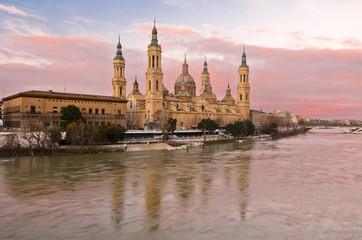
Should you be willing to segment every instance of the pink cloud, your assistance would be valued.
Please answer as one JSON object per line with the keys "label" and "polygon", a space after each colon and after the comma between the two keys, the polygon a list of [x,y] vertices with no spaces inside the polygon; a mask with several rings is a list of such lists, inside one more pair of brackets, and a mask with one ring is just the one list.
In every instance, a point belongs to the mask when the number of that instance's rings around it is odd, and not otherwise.
{"label": "pink cloud", "polygon": [[[252,108],[266,111],[281,110],[289,110],[296,114],[325,118],[332,117],[344,118],[344,116],[362,119],[362,96],[359,91],[362,87],[362,49],[348,50],[314,49],[292,50],[277,48],[269,48],[254,46],[247,46],[246,50],[248,63],[250,67],[251,101]],[[111,82],[113,71],[112,61],[116,50],[116,44],[111,44],[92,38],[70,38],[35,36],[1,35],[0,44],[0,79],[1,87],[5,89],[5,96],[19,92],[33,89],[62,91],[66,85],[66,91],[106,95],[111,95]],[[197,93],[200,86],[200,80],[205,54],[207,59],[213,90],[220,101],[225,95],[225,90],[228,83],[232,89],[232,95],[236,98],[237,71],[240,64],[243,45],[217,37],[207,38],[188,27],[165,26],[159,25],[158,30],[164,56],[162,64],[164,75],[164,85],[173,93],[175,79],[181,72],[183,57],[179,59],[166,54],[176,50],[188,53],[189,72],[196,81]],[[139,50],[123,45],[123,54],[126,60],[126,76],[128,84],[127,91],[131,92],[135,74],[137,75],[141,90],[144,94],[147,48]],[[136,26],[140,34],[149,35],[152,28],[152,24]]]}

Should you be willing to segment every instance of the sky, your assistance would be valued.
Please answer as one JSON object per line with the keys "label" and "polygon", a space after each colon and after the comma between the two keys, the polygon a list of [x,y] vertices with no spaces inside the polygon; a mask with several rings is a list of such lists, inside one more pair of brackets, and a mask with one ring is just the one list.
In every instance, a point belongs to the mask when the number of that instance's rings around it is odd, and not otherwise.
{"label": "sky", "polygon": [[235,99],[239,67],[244,45],[246,49],[247,61],[250,68],[251,108],[268,112],[289,110],[294,114],[323,119],[362,119],[362,34],[360,30],[362,1],[356,0],[289,0],[222,0],[173,0],[137,1],[109,0],[105,1],[87,0],[27,0],[0,0],[0,78],[1,98],[20,92],[32,90],[47,90],[104,95],[111,95],[111,83],[113,72],[113,61],[119,34],[126,63],[127,95],[131,90],[136,75],[140,86],[140,92],[145,93],[145,74],[147,66],[147,47],[150,42],[154,17],[158,33],[158,39],[162,49],[162,69],[164,73],[164,86],[174,93],[174,82],[181,73],[185,52],[191,76],[195,79],[198,93],[203,63],[206,56],[213,90],[220,101],[225,95],[228,82]]}

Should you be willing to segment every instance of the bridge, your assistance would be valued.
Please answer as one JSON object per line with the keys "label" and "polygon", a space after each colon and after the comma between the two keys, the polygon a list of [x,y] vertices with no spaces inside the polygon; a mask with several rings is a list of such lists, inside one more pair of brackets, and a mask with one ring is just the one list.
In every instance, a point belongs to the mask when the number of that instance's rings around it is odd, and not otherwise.
{"label": "bridge", "polygon": [[355,133],[362,132],[362,127],[346,128],[335,126],[315,126],[313,127],[306,127],[306,131],[321,129],[335,129],[340,131],[344,133],[352,134]]}

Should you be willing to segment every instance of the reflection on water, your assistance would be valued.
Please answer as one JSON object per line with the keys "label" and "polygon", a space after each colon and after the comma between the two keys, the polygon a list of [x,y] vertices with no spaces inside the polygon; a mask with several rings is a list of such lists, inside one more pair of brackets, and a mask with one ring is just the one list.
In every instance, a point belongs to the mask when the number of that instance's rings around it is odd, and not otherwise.
{"label": "reflection on water", "polygon": [[0,239],[272,239],[358,239],[362,237],[362,230],[359,224],[362,220],[360,203],[362,199],[362,166],[360,148],[362,141],[361,135],[347,135],[336,133],[312,133],[276,141],[260,142],[252,144],[228,144],[193,148],[188,151],[160,151],[79,155],[67,155],[51,157],[0,159]]}

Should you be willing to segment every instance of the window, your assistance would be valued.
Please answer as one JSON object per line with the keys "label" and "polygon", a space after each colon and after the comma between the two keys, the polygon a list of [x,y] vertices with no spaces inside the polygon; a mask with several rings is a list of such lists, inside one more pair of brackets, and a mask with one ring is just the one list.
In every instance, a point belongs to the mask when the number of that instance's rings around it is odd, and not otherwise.
{"label": "window", "polygon": [[245,73],[243,76],[243,82],[245,82]]}
{"label": "window", "polygon": [[58,108],[57,107],[53,107],[53,113],[57,113],[58,112]]}
{"label": "window", "polygon": [[36,106],[31,106],[31,113],[35,113],[36,109]]}
{"label": "window", "polygon": [[149,69],[151,66],[151,56],[149,56]]}
{"label": "window", "polygon": [[157,56],[157,69],[159,66],[159,56]]}
{"label": "window", "polygon": [[122,77],[122,68],[120,68],[120,77]]}
{"label": "window", "polygon": [[154,65],[155,57],[153,54],[152,59],[152,68],[154,68],[154,67],[155,63]]}
{"label": "window", "polygon": [[82,108],[82,113],[86,113],[86,108]]}
{"label": "window", "polygon": [[149,81],[149,91],[151,91],[151,81]]}
{"label": "window", "polygon": [[105,109],[101,109],[101,112],[104,116],[105,112]]}
{"label": "window", "polygon": [[89,114],[92,114],[92,108],[89,108]]}
{"label": "window", "polygon": [[248,95],[246,93],[246,100],[248,100]]}
{"label": "window", "polygon": [[156,91],[158,91],[158,80],[156,80]]}
{"label": "window", "polygon": [[97,107],[95,110],[95,114],[99,114],[99,109]]}
{"label": "window", "polygon": [[240,101],[242,101],[242,94],[240,94]]}
{"label": "window", "polygon": [[122,97],[122,87],[120,87],[120,94]]}
{"label": "window", "polygon": [[130,100],[130,108],[132,108],[132,100]]}

